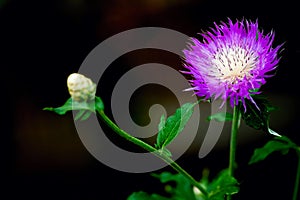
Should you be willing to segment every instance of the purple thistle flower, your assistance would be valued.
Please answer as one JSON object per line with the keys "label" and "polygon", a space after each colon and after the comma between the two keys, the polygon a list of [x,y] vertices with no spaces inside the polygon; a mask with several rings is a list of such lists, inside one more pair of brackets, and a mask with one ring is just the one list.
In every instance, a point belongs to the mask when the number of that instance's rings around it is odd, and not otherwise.
{"label": "purple thistle flower", "polygon": [[237,105],[240,100],[246,110],[245,102],[245,98],[248,99],[256,105],[251,96],[253,94],[259,94],[258,90],[260,86],[266,83],[265,79],[271,76],[269,73],[275,69],[279,61],[277,54],[282,45],[272,48],[274,37],[273,31],[266,35],[259,31],[257,22],[245,21],[236,21],[234,24],[229,18],[229,24],[223,23],[220,25],[215,24],[215,29],[212,28],[210,32],[202,33],[203,43],[194,38],[191,38],[192,44],[189,44],[188,49],[183,50],[185,57],[185,62],[184,66],[188,71],[182,72],[191,75],[194,79],[190,80],[192,87],[186,90],[194,90],[195,94],[206,99],[210,99],[214,100],[218,98],[223,98],[222,107],[228,98],[231,106]]}

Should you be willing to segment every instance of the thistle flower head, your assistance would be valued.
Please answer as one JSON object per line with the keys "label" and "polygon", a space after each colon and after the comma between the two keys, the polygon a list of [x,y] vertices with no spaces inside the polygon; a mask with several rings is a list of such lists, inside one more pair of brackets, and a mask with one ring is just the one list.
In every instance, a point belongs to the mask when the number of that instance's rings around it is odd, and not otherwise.
{"label": "thistle flower head", "polygon": [[237,105],[240,100],[245,108],[245,98],[255,103],[250,95],[258,93],[260,86],[266,83],[266,78],[272,76],[268,73],[275,69],[279,61],[278,54],[281,44],[274,48],[272,46],[274,39],[274,32],[265,35],[258,28],[258,23],[249,21],[237,21],[234,23],[229,19],[228,23],[215,24],[215,27],[209,31],[200,35],[204,38],[202,42],[192,37],[188,48],[184,50],[185,67],[187,71],[183,72],[189,74],[194,78],[190,82],[193,87],[186,90],[194,90],[196,95],[213,100],[219,98],[223,100],[223,104],[229,99],[231,106]]}
{"label": "thistle flower head", "polygon": [[95,98],[96,88],[96,84],[91,81],[92,80],[88,78],[81,74],[76,73],[71,73],[67,79],[67,82],[68,90],[70,94],[74,101],[84,101],[91,100]]}

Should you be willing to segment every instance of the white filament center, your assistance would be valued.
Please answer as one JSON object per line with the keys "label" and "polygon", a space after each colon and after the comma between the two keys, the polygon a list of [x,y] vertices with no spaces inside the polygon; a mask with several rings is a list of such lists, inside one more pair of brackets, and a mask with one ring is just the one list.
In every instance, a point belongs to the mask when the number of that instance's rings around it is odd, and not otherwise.
{"label": "white filament center", "polygon": [[226,47],[219,49],[214,58],[212,62],[214,66],[214,70],[211,72],[215,73],[214,76],[219,78],[220,81],[225,82],[229,82],[233,84],[242,79],[247,76],[247,78],[252,76],[251,72],[253,68],[254,68],[256,63],[257,57],[253,52],[250,52],[243,48],[236,46],[234,47]]}

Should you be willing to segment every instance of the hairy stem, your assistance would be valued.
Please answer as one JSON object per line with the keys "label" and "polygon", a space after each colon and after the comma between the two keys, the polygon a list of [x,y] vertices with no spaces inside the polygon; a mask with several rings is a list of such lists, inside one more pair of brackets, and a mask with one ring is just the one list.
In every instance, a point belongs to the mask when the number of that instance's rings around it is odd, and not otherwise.
{"label": "hairy stem", "polygon": [[206,191],[202,186],[202,185],[195,180],[191,175],[182,168],[173,160],[171,158],[160,152],[155,148],[150,145],[139,139],[134,137],[118,127],[113,121],[111,121],[109,117],[105,114],[103,110],[99,111],[98,112],[98,113],[105,123],[115,132],[122,137],[146,150],[158,157],[168,164],[175,170],[179,173],[181,174],[189,180],[191,184],[198,188],[203,194],[206,198],[208,195]]}

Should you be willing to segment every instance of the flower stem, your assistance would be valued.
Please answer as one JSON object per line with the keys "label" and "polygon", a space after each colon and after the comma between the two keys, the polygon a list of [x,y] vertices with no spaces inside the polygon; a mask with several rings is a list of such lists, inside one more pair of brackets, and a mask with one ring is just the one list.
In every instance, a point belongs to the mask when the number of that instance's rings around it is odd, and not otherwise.
{"label": "flower stem", "polygon": [[294,186],[293,199],[293,200],[297,200],[298,191],[299,189],[300,173],[300,148],[298,152],[297,150],[298,160],[297,172]]}
{"label": "flower stem", "polygon": [[237,134],[240,122],[240,115],[238,107],[235,105],[233,109],[233,117],[231,131],[230,146],[229,163],[229,174],[230,176],[234,176],[235,162],[236,149],[237,143]]}
{"label": "flower stem", "polygon": [[103,110],[99,110],[98,113],[105,123],[114,131],[119,135],[129,141],[137,145],[153,154],[161,159],[168,164],[175,170],[179,173],[181,174],[188,179],[190,183],[196,187],[202,192],[205,197],[209,196],[208,195],[206,191],[201,184],[194,179],[191,175],[182,168],[173,160],[169,157],[162,153],[152,146],[139,139],[134,137],[118,127],[113,121],[111,121],[109,117],[105,114]]}
{"label": "flower stem", "polygon": [[[233,109],[233,115],[231,131],[230,145],[229,160],[229,165],[228,170],[229,168],[229,174],[230,176],[234,176],[235,163],[235,159],[237,142],[237,134],[240,123],[240,113],[239,109],[237,105],[235,105]],[[231,199],[231,195],[228,195],[227,198],[227,200],[229,200]]]}

